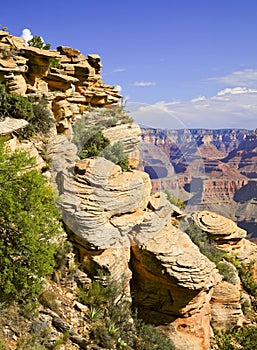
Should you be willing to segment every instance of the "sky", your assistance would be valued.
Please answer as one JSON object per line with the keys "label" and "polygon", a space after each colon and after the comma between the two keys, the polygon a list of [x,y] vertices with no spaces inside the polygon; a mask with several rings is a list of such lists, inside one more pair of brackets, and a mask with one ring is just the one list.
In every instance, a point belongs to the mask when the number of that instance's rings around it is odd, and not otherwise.
{"label": "sky", "polygon": [[52,1],[12,0],[1,5],[0,24],[7,27],[11,34],[21,36],[24,29],[29,29],[32,35],[40,35],[55,50],[57,46],[64,45],[79,49],[84,54],[99,53],[103,65],[102,76],[104,83],[117,86],[121,91],[127,109],[137,122],[145,126],[160,128],[236,128],[253,129],[257,128],[257,0],[249,0],[102,0]]}

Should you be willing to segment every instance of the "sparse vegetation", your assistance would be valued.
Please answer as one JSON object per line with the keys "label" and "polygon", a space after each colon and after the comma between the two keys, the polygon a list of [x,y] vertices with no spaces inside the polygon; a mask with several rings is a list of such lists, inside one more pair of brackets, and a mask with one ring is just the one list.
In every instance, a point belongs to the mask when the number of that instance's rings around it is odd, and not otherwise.
{"label": "sparse vegetation", "polygon": [[45,50],[49,50],[51,46],[49,43],[45,44],[41,36],[38,36],[36,35],[32,37],[33,38],[29,40],[28,43],[29,46],[34,47]]}
{"label": "sparse vegetation", "polygon": [[81,302],[89,306],[89,310],[87,315],[90,323],[90,337],[92,342],[109,349],[116,349],[145,350],[149,349],[164,350],[171,350],[175,349],[173,343],[153,326],[145,324],[136,317],[133,320],[131,309],[131,304],[125,293],[125,281],[118,283],[113,281],[108,276],[103,278],[103,283],[95,281],[89,286],[79,289],[78,294]]}
{"label": "sparse vegetation", "polygon": [[242,328],[238,329],[234,329],[220,332],[215,332],[215,349],[224,350],[238,350],[236,349],[252,350],[256,348],[257,338],[257,328],[253,326],[249,326]]}
{"label": "sparse vegetation", "polygon": [[220,249],[214,247],[211,243],[206,232],[202,231],[195,223],[191,223],[189,227],[184,231],[189,235],[191,239],[199,248],[202,254],[206,256],[210,261],[214,262],[221,275],[223,276],[224,280],[229,282],[233,284],[235,280],[235,272],[233,268],[225,259],[227,256],[226,252]]}
{"label": "sparse vegetation", "polygon": [[78,121],[74,127],[74,136],[73,141],[77,146],[79,150],[79,157],[82,159],[92,157],[100,156],[105,158],[120,166],[124,171],[129,170],[129,163],[127,155],[124,152],[123,146],[121,142],[118,142],[111,145],[109,139],[105,137],[102,131],[97,127],[86,128],[83,121]]}
{"label": "sparse vegetation", "polygon": [[27,98],[17,94],[11,94],[7,93],[4,85],[0,84],[0,117],[9,117],[31,121],[34,117],[33,107],[31,103]]}
{"label": "sparse vegetation", "polygon": [[182,202],[180,198],[177,198],[172,195],[169,190],[165,189],[167,190],[164,190],[164,192],[167,196],[168,201],[173,204],[183,209],[187,208],[186,207],[186,205]]}
{"label": "sparse vegetation", "polygon": [[41,135],[46,135],[55,124],[55,120],[51,117],[51,113],[47,108],[47,100],[43,97],[36,101],[33,98],[29,99],[20,95],[16,94],[11,94],[7,93],[5,87],[2,85],[0,85],[0,118],[9,117],[19,119],[23,119],[29,122],[28,126],[18,133],[20,137],[25,138],[30,138],[37,134]]}
{"label": "sparse vegetation", "polygon": [[245,264],[240,261],[238,257],[229,255],[231,256],[227,256],[227,257],[232,264],[236,267],[239,273],[239,276],[241,280],[244,290],[250,295],[255,298],[257,298],[257,283],[254,279],[254,270],[253,270],[255,262],[253,261],[248,264]]}
{"label": "sparse vegetation", "polygon": [[101,153],[100,155],[104,157],[105,159],[109,160],[118,165],[125,171],[128,171],[130,168],[129,162],[128,158],[124,152],[124,148],[122,143],[121,142],[117,142],[112,145],[107,146]]}

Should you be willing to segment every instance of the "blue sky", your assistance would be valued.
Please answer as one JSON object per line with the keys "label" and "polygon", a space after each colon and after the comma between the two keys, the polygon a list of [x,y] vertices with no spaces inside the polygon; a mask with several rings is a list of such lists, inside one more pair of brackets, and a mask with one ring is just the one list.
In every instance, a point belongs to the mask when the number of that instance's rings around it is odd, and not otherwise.
{"label": "blue sky", "polygon": [[190,128],[241,128],[256,129],[257,122],[257,0],[126,0],[102,0],[52,1],[46,0],[42,2],[17,0],[7,2],[1,7],[0,20],[1,25],[7,26],[9,33],[20,36],[24,28],[29,28],[33,35],[41,35],[45,41],[50,43],[53,49],[60,45],[67,45],[78,49],[84,54],[99,53],[102,59],[103,67],[102,75],[105,82],[112,85],[120,85],[128,107],[136,121],[149,126],[169,128],[185,127]]}

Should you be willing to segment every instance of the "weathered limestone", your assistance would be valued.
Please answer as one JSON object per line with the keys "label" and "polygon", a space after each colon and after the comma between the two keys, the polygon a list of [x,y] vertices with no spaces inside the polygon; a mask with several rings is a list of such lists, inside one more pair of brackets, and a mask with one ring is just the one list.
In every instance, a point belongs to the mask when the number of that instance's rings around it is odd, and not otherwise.
{"label": "weathered limestone", "polygon": [[62,194],[60,206],[62,208],[64,221],[74,234],[74,239],[88,247],[101,249],[116,246],[129,245],[128,237],[123,237],[117,228],[113,226],[109,220],[113,216],[136,211],[139,207],[143,209],[146,207],[150,193],[150,180],[146,178],[146,174],[138,171],[128,172],[121,172],[120,167],[102,158],[86,159],[76,164],[75,169],[75,176],[72,174],[61,174],[59,180]]}
{"label": "weathered limestone", "polygon": [[214,287],[211,302],[211,324],[214,329],[219,330],[229,329],[234,327],[238,327],[242,326],[245,321],[245,318],[243,314],[240,301],[241,297],[241,291],[240,282],[239,279],[236,285],[223,281]]}
{"label": "weathered limestone", "polygon": [[[186,234],[168,223],[164,228],[157,232],[148,240],[144,244],[132,247],[133,255],[132,261],[134,302],[139,311],[139,316],[148,322],[152,322],[163,327],[173,340],[184,332],[190,340],[194,332],[192,344],[197,340],[198,347],[194,349],[209,349],[209,341],[210,307],[209,303],[212,287],[219,282],[221,278],[216,269],[214,264],[201,254],[198,249]],[[172,326],[172,332],[169,331]]]}
{"label": "weathered limestone", "polygon": [[80,118],[89,106],[97,107],[101,107],[118,103],[122,97],[118,92],[115,87],[106,85],[102,82],[100,74],[102,66],[100,56],[96,54],[89,54],[87,57],[78,50],[65,46],[60,46],[55,50],[45,50],[34,47],[26,46],[22,38],[11,36],[8,32],[0,31],[0,81],[5,84],[8,92],[15,93],[25,96],[29,95],[38,99],[43,96],[48,100],[50,104],[53,102],[54,115],[57,117],[57,129],[58,133],[63,133],[69,136],[72,134],[71,125],[71,115],[73,119]]}
{"label": "weathered limestone", "polygon": [[[254,267],[254,278],[256,278],[257,245],[246,239],[246,231],[240,228],[231,220],[218,214],[206,211],[196,212],[194,216],[194,221],[201,229],[207,233],[211,243],[215,245],[215,247],[227,252],[230,256],[236,256],[240,261],[242,263],[247,265],[253,261],[255,262]],[[237,280],[234,284],[223,281],[213,288],[213,293],[211,301],[211,324],[216,329],[229,329],[229,328],[242,326],[245,322],[245,317],[243,314],[241,304],[241,296],[243,292],[243,288],[238,277],[238,273],[236,271]]]}
{"label": "weathered limestone", "polygon": [[139,164],[140,158],[140,154],[139,150],[137,146],[141,140],[141,130],[139,126],[133,123],[134,124],[123,124],[115,126],[111,128],[104,129],[103,134],[109,139],[111,144],[113,144],[119,140],[123,144],[124,148],[124,153],[128,156],[130,164],[135,169]]}
{"label": "weathered limestone", "polygon": [[10,135],[14,132],[19,130],[27,126],[28,124],[28,122],[22,119],[18,119],[6,117],[3,121],[0,121],[0,135]]}
{"label": "weathered limestone", "polygon": [[208,234],[213,240],[221,242],[231,241],[235,240],[236,241],[240,240],[246,237],[246,231],[238,227],[235,222],[230,219],[215,213],[207,211],[201,211],[196,213],[194,219],[196,224],[204,231],[208,233]]}

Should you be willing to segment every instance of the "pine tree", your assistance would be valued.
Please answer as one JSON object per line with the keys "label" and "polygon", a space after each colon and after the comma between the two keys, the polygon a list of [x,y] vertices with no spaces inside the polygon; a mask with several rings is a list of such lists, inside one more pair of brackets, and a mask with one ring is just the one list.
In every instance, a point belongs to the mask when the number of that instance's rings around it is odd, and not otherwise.
{"label": "pine tree", "polygon": [[52,240],[61,229],[58,217],[58,212],[55,203],[52,188],[47,186],[46,179],[34,169],[35,164],[34,159],[30,158],[25,152],[19,152],[11,153],[7,150],[3,140],[0,139],[0,292],[0,303],[8,304],[11,300],[20,300],[34,297],[40,292],[44,277],[51,273],[54,265],[54,259],[55,245]]}

